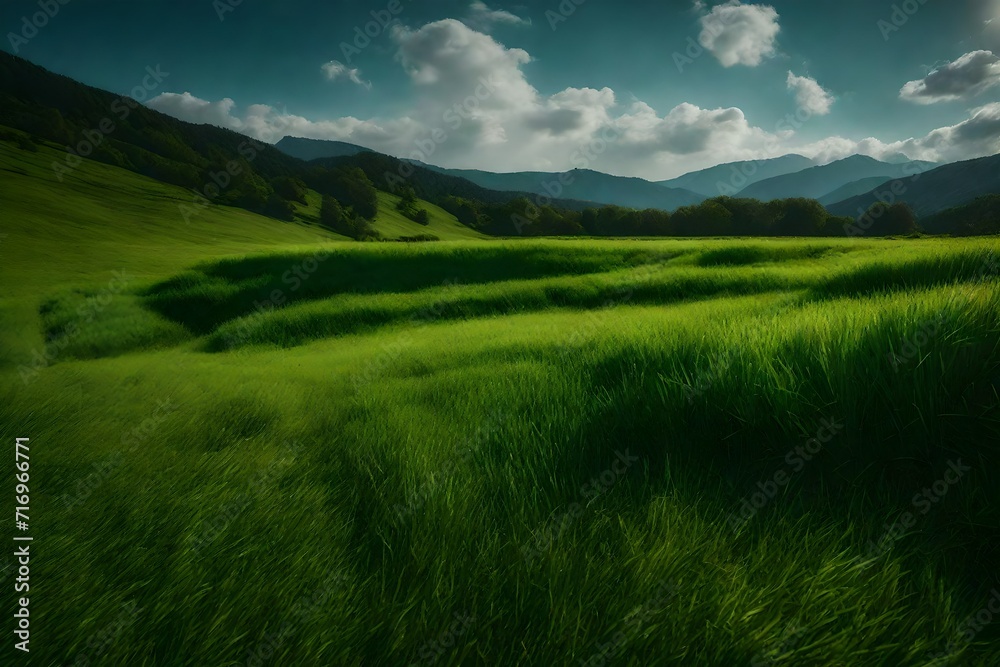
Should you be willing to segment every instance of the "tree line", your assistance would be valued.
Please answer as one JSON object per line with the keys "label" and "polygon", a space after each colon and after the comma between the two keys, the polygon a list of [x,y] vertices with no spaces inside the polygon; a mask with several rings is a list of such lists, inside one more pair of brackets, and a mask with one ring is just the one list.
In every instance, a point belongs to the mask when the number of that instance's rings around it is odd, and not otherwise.
{"label": "tree line", "polygon": [[798,198],[762,202],[758,200],[725,196],[707,200],[697,205],[682,207],[672,212],[655,209],[636,210],[618,206],[597,206],[575,211],[549,206],[538,206],[523,197],[504,204],[489,204],[459,197],[447,196],[437,203],[462,223],[488,234],[500,236],[555,236],[578,235],[618,237],[765,236],[874,236],[907,235],[918,231],[917,218],[906,204],[875,204],[862,219],[833,216],[817,200]]}

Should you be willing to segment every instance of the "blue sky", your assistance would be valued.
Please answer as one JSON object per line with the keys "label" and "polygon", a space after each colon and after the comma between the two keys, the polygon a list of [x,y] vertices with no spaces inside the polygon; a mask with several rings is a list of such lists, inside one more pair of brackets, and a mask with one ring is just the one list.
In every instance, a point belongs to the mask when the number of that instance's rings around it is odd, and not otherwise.
{"label": "blue sky", "polygon": [[[764,158],[795,151],[826,162],[859,151],[879,158],[902,153],[911,158],[950,161],[1000,152],[1000,57],[1000,0],[879,0],[742,2],[551,0],[528,3],[393,0],[322,2],[306,0],[173,0],[40,0],[53,14],[35,34],[24,27],[40,9],[39,0],[7,0],[0,9],[3,48],[61,74],[124,95],[141,83],[148,65],[169,73],[145,103],[186,120],[223,125],[271,142],[290,135],[343,140],[437,164],[502,171],[583,167],[658,180],[730,160]],[[386,29],[373,22],[372,12],[394,20]],[[376,36],[355,43],[357,28]]]}

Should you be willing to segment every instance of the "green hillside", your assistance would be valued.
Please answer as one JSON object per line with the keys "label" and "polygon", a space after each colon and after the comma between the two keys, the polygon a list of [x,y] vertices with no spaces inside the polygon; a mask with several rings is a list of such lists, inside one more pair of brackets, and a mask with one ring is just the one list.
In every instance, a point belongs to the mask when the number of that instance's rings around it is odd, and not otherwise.
{"label": "green hillside", "polygon": [[[63,184],[48,177],[54,149],[25,150],[0,141],[0,259],[2,342],[0,429],[31,438],[32,515],[36,523],[32,618],[44,640],[32,645],[32,664],[194,665],[408,665],[597,665],[611,654],[619,664],[996,665],[1000,625],[988,623],[968,638],[968,620],[990,604],[1000,560],[1000,490],[989,478],[1000,462],[1000,291],[997,240],[471,240],[422,244],[345,242],[312,223],[319,196],[312,192],[292,223],[216,206],[185,222],[179,212],[189,193],[107,165],[87,163]],[[468,233],[433,207],[428,228],[381,213],[380,232]]]}
{"label": "green hillside", "polygon": [[[320,193],[310,187],[288,222],[227,206],[199,207],[194,193],[109,164],[86,161],[59,181],[50,165],[64,157],[59,147],[0,128],[0,409],[0,430],[31,439],[31,508],[39,557],[32,560],[35,665],[541,665],[620,663],[626,665],[996,665],[1000,660],[1000,624],[976,621],[995,599],[1000,556],[1000,490],[991,477],[1000,464],[1000,242],[996,239],[689,239],[685,240],[485,239],[427,200],[428,226],[400,215],[394,195],[378,191],[374,227],[385,239],[432,234],[440,243],[357,243],[319,226]],[[968,212],[988,219],[994,203],[985,199]],[[10,584],[11,561],[0,558],[0,583]]]}
{"label": "green hillside", "polygon": [[[0,210],[4,211],[0,232],[0,271],[6,294],[0,297],[0,313],[11,316],[7,322],[24,324],[27,312],[40,306],[36,301],[52,285],[80,285],[112,279],[111,271],[123,271],[136,282],[165,275],[178,267],[210,258],[266,250],[294,249],[306,244],[354,242],[317,225],[318,194],[309,192],[311,207],[302,206],[297,222],[283,222],[229,206],[200,207],[194,193],[113,166],[86,160],[61,182],[56,179],[50,163],[64,158],[59,148],[43,141],[31,150],[18,147],[16,141],[0,139]],[[394,196],[380,192],[380,210],[373,226],[387,239],[431,233],[443,240],[482,237],[436,206],[419,202],[431,215],[430,226],[419,225],[394,211]],[[8,326],[0,330],[0,364],[13,365],[15,358],[25,356],[27,341],[41,345],[37,330]],[[159,330],[183,337],[182,333],[140,311],[130,314],[138,319],[127,324],[119,320],[114,327],[156,324]],[[7,135],[24,136],[15,130],[0,128]]]}
{"label": "green hillside", "polygon": [[[396,204],[400,201],[400,197],[380,190],[377,195],[378,199],[378,215],[371,225],[383,238],[388,240],[425,235],[430,235],[442,240],[456,240],[483,239],[488,237],[460,223],[454,216],[435,205],[419,199],[416,207],[426,210],[430,217],[429,225],[421,225],[406,217],[396,209]],[[295,204],[297,220],[314,224],[319,224],[321,196],[313,190],[309,190],[306,195],[307,201],[305,205]]]}

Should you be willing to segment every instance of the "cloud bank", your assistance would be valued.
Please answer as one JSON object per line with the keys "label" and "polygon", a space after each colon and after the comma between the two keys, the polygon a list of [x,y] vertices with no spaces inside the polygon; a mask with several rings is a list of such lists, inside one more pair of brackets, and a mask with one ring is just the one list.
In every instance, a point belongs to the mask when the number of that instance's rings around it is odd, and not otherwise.
{"label": "cloud bank", "polygon": [[[397,27],[391,34],[414,99],[407,114],[389,118],[342,117],[316,121],[257,103],[241,109],[229,98],[212,102],[186,93],[164,93],[147,102],[150,107],[184,120],[226,127],[272,143],[287,135],[355,143],[388,154],[455,168],[484,168],[494,171],[593,169],[621,175],[660,180],[728,161],[770,158],[795,152],[825,162],[859,152],[877,158],[904,154],[913,159],[950,161],[1000,153],[1000,102],[972,109],[965,120],[904,141],[886,142],[873,138],[854,140],[836,136],[809,142],[799,138],[802,123],[787,119],[768,129],[754,125],[738,107],[705,108],[684,101],[663,113],[641,100],[622,101],[612,88],[567,88],[547,96],[530,84],[522,70],[532,57],[523,49],[511,48],[457,20],[445,19],[414,28]],[[810,116],[828,113],[834,98],[812,79],[789,74],[787,85]],[[728,2],[724,7],[739,9],[749,7]],[[338,69],[335,77],[351,76]]]}
{"label": "cloud bank", "polygon": [[925,78],[906,83],[900,91],[900,97],[905,100],[919,104],[931,104],[973,98],[1000,83],[1000,59],[990,51],[981,50],[967,53],[954,61],[931,71]]}

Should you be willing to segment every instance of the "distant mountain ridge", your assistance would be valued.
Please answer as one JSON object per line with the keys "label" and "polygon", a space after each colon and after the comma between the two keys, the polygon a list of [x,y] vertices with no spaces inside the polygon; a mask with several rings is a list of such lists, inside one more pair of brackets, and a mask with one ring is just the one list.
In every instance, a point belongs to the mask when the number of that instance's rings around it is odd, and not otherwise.
{"label": "distant mountain ridge", "polygon": [[[599,235],[630,234],[671,235],[678,229],[693,230],[687,222],[721,213],[717,201],[697,212],[686,209],[706,198],[693,190],[667,187],[641,179],[613,176],[585,169],[560,173],[526,172],[510,174],[422,167],[351,144],[291,138],[279,142],[284,151],[228,129],[178,120],[128,99],[47,71],[21,58],[0,52],[0,125],[27,133],[20,141],[30,147],[35,138],[61,146],[89,146],[89,158],[193,191],[192,206],[207,204],[235,206],[283,220],[295,219],[294,201],[303,205],[307,190],[341,199],[352,207],[364,204],[361,196],[379,189],[393,193],[401,181],[421,199],[438,205],[475,230],[494,235],[573,235],[585,230]],[[920,219],[964,206],[934,221],[934,231],[976,233],[991,229],[997,206],[995,198],[968,205],[979,198],[1000,195],[1000,154],[941,166],[893,155],[887,162],[857,155],[832,163],[758,181],[737,194],[737,199],[762,195],[758,191],[779,186],[790,189],[782,197],[819,199],[835,215],[856,217],[879,199],[909,204]],[[731,163],[681,177],[682,182],[698,183],[752,163]],[[670,218],[614,209],[571,215],[607,203],[630,209],[650,208],[672,211]],[[306,161],[284,152],[310,150],[317,144],[337,157]],[[68,150],[63,158],[53,163],[57,178],[71,172],[81,157]],[[768,164],[791,169],[803,156],[783,156]],[[112,130],[95,132],[111,109],[116,114]],[[962,215],[978,217],[975,225],[961,225]],[[492,187],[450,173],[456,171]],[[403,180],[389,177],[408,172]]]}
{"label": "distant mountain ridge", "polygon": [[930,216],[950,208],[961,206],[983,196],[1000,193],[1000,155],[986,157],[944,165],[918,175],[899,179],[888,179],[881,185],[865,193],[828,206],[828,210],[835,215],[857,216],[881,198],[909,204],[918,217]]}
{"label": "distant mountain ridge", "polygon": [[835,191],[851,183],[868,178],[880,177],[886,180],[910,176],[937,166],[932,163],[913,161],[901,164],[886,163],[864,155],[853,155],[824,165],[812,167],[801,171],[760,181],[742,190],[739,196],[767,201],[798,197],[818,200]]}
{"label": "distant mountain ridge", "polygon": [[285,136],[273,146],[284,153],[307,162],[321,158],[351,156],[364,152],[371,152],[368,148],[340,141],[307,139],[298,137]]}
{"label": "distant mountain ridge", "polygon": [[877,187],[886,181],[883,176],[876,176],[861,179],[847,184],[820,198],[818,201],[825,206],[837,203],[846,199],[866,193]]}
{"label": "distant mountain ridge", "polygon": [[[496,173],[483,170],[445,168],[413,160],[403,160],[417,166],[442,174],[464,179],[486,189],[502,192],[528,193],[540,197],[592,203],[596,205],[612,205],[640,209],[652,208],[671,211],[681,207],[700,203],[707,198],[699,193],[681,188],[669,188],[640,178],[615,176],[592,170],[575,169],[565,172],[527,172]],[[341,142],[285,137],[274,146],[292,156],[311,161],[355,155],[368,149]]]}
{"label": "distant mountain ridge", "polygon": [[661,186],[691,190],[708,198],[724,195],[732,195],[758,182],[771,178],[801,171],[816,165],[813,160],[797,154],[790,154],[781,157],[761,160],[743,161],[722,164],[702,170],[688,173],[676,178],[657,182]]}
{"label": "distant mountain ridge", "polygon": [[528,172],[496,173],[478,170],[447,169],[430,165],[420,165],[435,171],[467,179],[489,189],[530,192],[536,195],[544,195],[640,209],[652,208],[671,211],[681,207],[700,203],[706,199],[703,195],[681,188],[667,188],[641,178],[615,176],[592,170],[576,169],[565,172]]}

